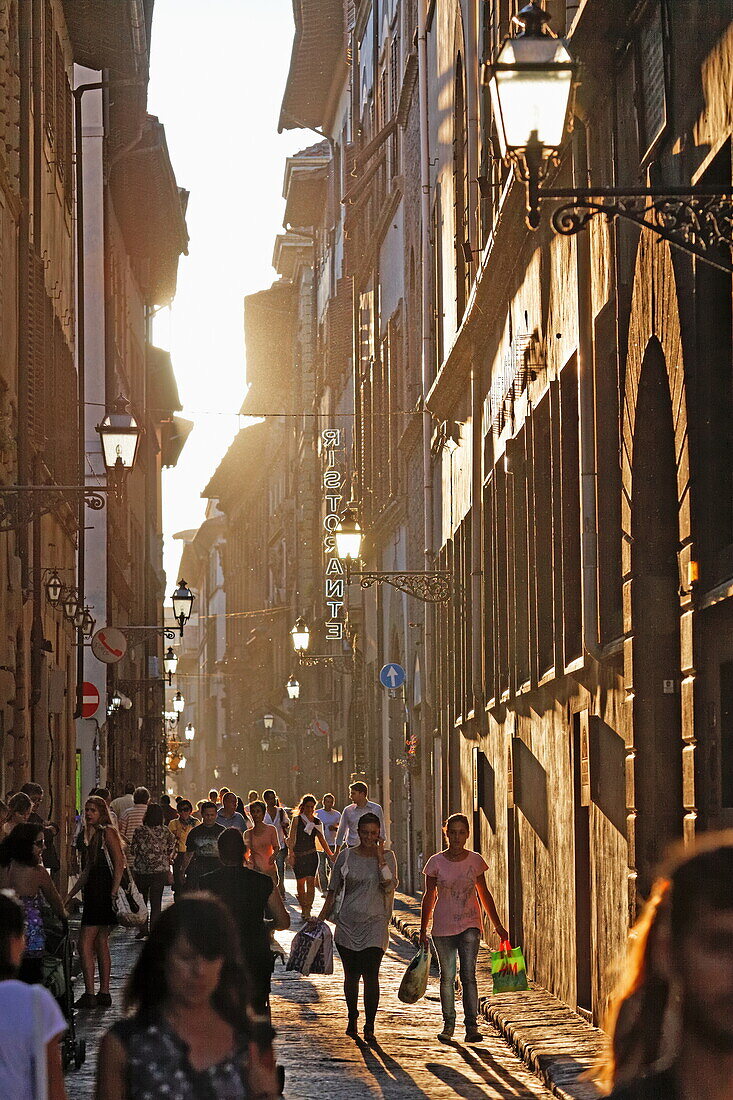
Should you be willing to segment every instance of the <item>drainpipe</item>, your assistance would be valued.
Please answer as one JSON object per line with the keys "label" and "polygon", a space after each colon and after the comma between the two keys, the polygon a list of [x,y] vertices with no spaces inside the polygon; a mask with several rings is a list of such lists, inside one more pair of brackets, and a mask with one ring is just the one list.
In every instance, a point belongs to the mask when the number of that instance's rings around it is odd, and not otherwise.
{"label": "drainpipe", "polygon": [[[431,331],[432,325],[431,268],[431,247],[430,230],[431,220],[430,161],[428,107],[428,74],[426,5],[420,0],[417,5],[417,34],[420,146],[421,226],[421,323],[422,431],[424,546],[425,568],[431,571],[434,567],[433,540],[434,514],[433,478],[431,449],[432,421],[426,402],[431,383]],[[432,736],[433,721],[432,682],[433,638],[433,609],[427,604],[425,610],[423,642],[422,699],[423,736],[425,740]]]}
{"label": "drainpipe", "polygon": [[[597,537],[595,428],[593,323],[591,296],[591,284],[590,233],[580,233],[575,237],[578,308],[578,362],[581,534],[583,651],[596,660],[600,660],[598,581],[598,542]],[[576,119],[573,164],[573,187],[585,187],[588,181],[588,170],[586,129],[582,120]]]}

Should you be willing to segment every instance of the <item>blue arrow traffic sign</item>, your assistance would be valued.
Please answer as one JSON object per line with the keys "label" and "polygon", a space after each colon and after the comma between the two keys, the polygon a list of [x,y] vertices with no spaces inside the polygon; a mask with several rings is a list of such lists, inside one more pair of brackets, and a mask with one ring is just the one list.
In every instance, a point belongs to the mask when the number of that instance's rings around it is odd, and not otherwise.
{"label": "blue arrow traffic sign", "polygon": [[383,666],[380,672],[379,677],[382,686],[388,689],[396,689],[400,687],[404,684],[406,677],[405,669],[400,664],[391,663]]}

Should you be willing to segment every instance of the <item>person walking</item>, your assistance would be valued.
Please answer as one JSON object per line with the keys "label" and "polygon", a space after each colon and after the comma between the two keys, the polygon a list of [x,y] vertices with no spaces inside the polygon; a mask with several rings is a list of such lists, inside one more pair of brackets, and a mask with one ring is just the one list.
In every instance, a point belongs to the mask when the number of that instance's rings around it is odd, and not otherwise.
{"label": "person walking", "polygon": [[149,919],[144,927],[138,931],[136,939],[144,939],[161,913],[163,892],[166,885],[173,885],[172,865],[178,845],[175,837],[166,826],[163,806],[149,802],[143,823],[134,832],[128,850],[129,861],[136,882],[146,903],[150,903]]}
{"label": "person walking", "polygon": [[216,818],[217,822],[224,828],[236,828],[243,834],[250,824],[245,816],[237,812],[237,796],[232,792],[227,792],[223,797],[221,808],[218,811]]}
{"label": "person walking", "polygon": [[186,840],[192,829],[201,822],[192,815],[193,806],[190,800],[182,798],[178,803],[178,814],[168,825],[169,830],[176,840],[177,844],[177,851],[173,862],[174,891],[176,895],[183,889],[185,880],[184,868],[186,853]]}
{"label": "person walking", "polygon": [[116,814],[112,809],[111,804],[111,793],[109,789],[105,787],[94,788],[92,794],[102,798],[107,804],[112,825],[119,830],[119,820]]}
{"label": "person walking", "polygon": [[363,1039],[369,1043],[375,1042],[375,1020],[380,998],[379,975],[382,960],[389,943],[389,928],[394,896],[398,883],[396,859],[393,852],[385,851],[380,819],[376,814],[366,813],[360,819],[358,825],[358,844],[339,853],[332,870],[329,888],[318,921],[325,921],[332,915],[337,897],[341,900],[335,918],[335,942],[344,968],[344,991],[348,1014],[346,1034],[352,1038],[358,1038],[357,1030],[359,985],[363,981],[364,1021]]}
{"label": "person walking", "polygon": [[[336,848],[336,837],[341,817],[341,813],[335,809],[335,796],[331,793],[326,793],[322,799],[322,807],[316,810],[316,816],[322,824],[325,838],[332,847]],[[327,893],[330,870],[328,861],[325,852],[321,851],[318,858],[318,873],[319,887],[323,896]]]}
{"label": "person walking", "polygon": [[67,916],[62,900],[51,878],[48,870],[43,866],[44,832],[41,825],[29,822],[15,826],[11,834],[0,843],[0,887],[14,891],[21,903],[25,912],[26,936],[26,946],[19,972],[19,979],[30,984],[42,982],[43,961],[46,944],[46,936],[43,919],[44,901],[60,919],[65,920]]}
{"label": "person walking", "polygon": [[218,789],[212,788],[209,792],[208,796],[208,800],[214,804],[218,811],[221,807],[221,803]]}
{"label": "person walking", "polygon": [[125,811],[133,806],[134,802],[134,797],[135,785],[131,783],[127,783],[124,788],[124,793],[111,801],[110,805],[110,809],[116,816],[119,821]]}
{"label": "person walking", "polygon": [[264,801],[256,800],[249,805],[248,810],[253,826],[244,833],[244,841],[248,851],[248,862],[250,866],[271,878],[276,886],[278,883],[278,872],[275,864],[276,854],[279,848],[279,839],[275,827],[264,823],[266,808]]}
{"label": "person walking", "polygon": [[[111,823],[107,804],[99,796],[92,796],[86,800],[84,809],[87,856],[84,868],[76,883],[65,899],[66,905],[80,889],[84,890],[79,946],[85,987],[85,992],[77,1002],[80,1008],[109,1007],[113,1003],[110,992],[111,962],[109,947],[109,932],[118,923],[112,903],[121,883],[125,862],[120,835]],[[95,997],[95,960],[99,969],[99,993]]]}
{"label": "person walking", "polygon": [[27,782],[21,787],[21,791],[30,797],[33,806],[27,821],[42,826],[44,831],[44,845],[42,853],[43,864],[52,876],[57,876],[60,869],[60,861],[56,847],[56,838],[59,832],[58,826],[55,822],[46,821],[39,811],[44,798],[44,789],[40,784],[33,782]]}
{"label": "person walking", "polygon": [[649,899],[630,937],[627,969],[613,998],[605,1027],[610,1036],[610,1050],[597,1079],[605,1091],[612,1086],[611,1100],[730,1100],[733,1090],[733,830],[704,834],[693,844],[672,848],[652,889]]}
{"label": "person walking", "polygon": [[170,796],[166,794],[162,794],[160,798],[160,804],[163,810],[164,816],[164,822],[167,827],[170,823],[178,817],[178,810],[172,806]]}
{"label": "person walking", "polygon": [[115,1024],[100,1042],[97,1072],[96,1093],[98,1100],[156,1100],[165,1095],[181,1100],[225,1097],[229,1100],[276,1100],[280,1092],[272,1050],[273,1031],[268,1021],[252,1021],[247,1002],[247,980],[239,949],[239,939],[232,917],[219,899],[203,896],[185,896],[163,912],[147,940],[131,974],[125,996],[126,1006],[133,1014]]}
{"label": "person walking", "polygon": [[485,875],[488,866],[481,855],[468,849],[469,823],[465,815],[458,813],[448,817],[443,829],[448,848],[429,857],[423,871],[426,881],[421,910],[420,944],[428,947],[428,927],[432,915],[432,939],[438,956],[440,972],[440,995],[444,1026],[438,1036],[442,1042],[452,1039],[455,1028],[455,986],[457,959],[460,963],[466,1042],[479,1042],[484,1038],[478,1027],[478,990],[476,976],[476,964],[482,929],[481,910],[482,906],[502,942],[510,937],[501,923],[493,897],[486,884]]}
{"label": "person walking", "polygon": [[344,808],[337,831],[335,843],[337,848],[343,845],[353,847],[359,844],[358,831],[358,823],[361,817],[368,812],[374,814],[378,817],[380,824],[380,835],[386,842],[386,832],[382,807],[378,804],[368,799],[368,785],[362,781],[356,781],[350,785],[349,792],[352,802]]}
{"label": "person walking", "polygon": [[197,890],[200,877],[210,871],[217,869],[220,865],[217,842],[220,833],[224,831],[224,827],[217,822],[216,806],[210,802],[203,802],[201,807],[202,823],[192,829],[186,839],[186,856],[183,865],[187,890]]}
{"label": "person walking", "polygon": [[250,1002],[257,1015],[268,1015],[269,1001],[274,958],[270,944],[269,930],[287,930],[290,925],[290,917],[271,877],[244,865],[246,849],[243,835],[235,830],[225,830],[219,835],[218,846],[222,867],[203,876],[200,882],[201,888],[209,891],[222,900],[233,916],[239,933],[241,950],[250,982]]}
{"label": "person walking", "polygon": [[274,790],[268,789],[263,792],[263,800],[266,805],[265,823],[274,826],[278,835],[279,847],[275,857],[275,862],[279,878],[278,888],[282,898],[285,898],[285,870],[288,851],[287,846],[287,837],[290,830],[290,818],[287,812],[281,804]]}
{"label": "person walking", "polygon": [[143,822],[150,799],[150,793],[147,788],[141,786],[134,789],[133,797],[133,805],[124,811],[120,819],[119,833],[127,843],[131,840],[134,832]]}
{"label": "person walking", "polygon": [[287,841],[289,851],[288,862],[293,869],[296,880],[296,891],[301,910],[302,919],[306,921],[310,920],[315,891],[315,877],[318,866],[318,858],[317,843],[327,854],[329,859],[333,860],[334,854],[323,835],[321,824],[315,816],[316,798],[309,793],[301,799]]}
{"label": "person walking", "polygon": [[66,1100],[66,1096],[59,1039],[66,1029],[67,1024],[56,1001],[49,991],[40,985],[30,986],[18,980],[17,974],[26,950],[25,913],[22,904],[11,892],[2,890],[0,894],[0,1095],[6,1100],[30,1100],[42,1097],[46,1100]]}

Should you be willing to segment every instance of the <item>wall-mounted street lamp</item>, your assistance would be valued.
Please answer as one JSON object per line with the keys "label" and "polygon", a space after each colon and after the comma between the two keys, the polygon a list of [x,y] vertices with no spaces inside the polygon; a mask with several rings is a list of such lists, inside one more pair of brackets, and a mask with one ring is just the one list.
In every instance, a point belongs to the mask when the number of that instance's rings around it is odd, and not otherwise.
{"label": "wall-mounted street lamp", "polygon": [[53,569],[46,582],[46,595],[49,603],[55,606],[59,603],[63,589],[63,585],[57,571]]}
{"label": "wall-mounted street lamp", "polygon": [[125,476],[133,466],[137,453],[137,445],[141,430],[132,416],[127,411],[127,402],[120,396],[97,428],[101,438],[105,465],[110,478],[107,485],[16,485],[0,487],[0,530],[13,530],[28,524],[43,514],[54,510],[61,502],[76,506],[82,501],[93,510],[101,510],[105,504],[105,494],[113,493],[118,500],[123,498]]}
{"label": "wall-mounted street lamp", "polygon": [[489,84],[500,146],[506,162],[513,165],[516,176],[526,187],[526,222],[533,231],[541,225],[539,202],[546,199],[565,200],[553,213],[551,223],[557,233],[568,236],[578,233],[597,215],[630,220],[707,263],[724,271],[733,272],[733,262],[720,249],[733,248],[733,189],[696,186],[635,189],[603,188],[547,188],[540,186],[551,165],[557,163],[567,131],[573,87],[577,83],[579,68],[565,40],[557,38],[550,29],[550,15],[535,1],[526,4],[513,19],[519,33],[503,41],[495,62],[484,67],[484,82]]}
{"label": "wall-mounted street lamp", "polygon": [[271,714],[267,714],[263,716],[263,724],[266,731],[271,731],[273,727],[274,721],[274,716]]}
{"label": "wall-mounted street lamp", "polygon": [[89,606],[85,606],[83,612],[81,626],[82,633],[89,638],[93,635],[96,623],[96,621],[91,613],[91,609]]}
{"label": "wall-mounted street lamp", "polygon": [[188,741],[193,741],[195,736],[195,728],[192,723],[188,723],[185,728],[185,739]]}
{"label": "wall-mounted street lamp", "polygon": [[178,690],[172,700],[173,711],[179,716],[185,708],[185,700],[180,690]]}
{"label": "wall-mounted street lamp", "polygon": [[178,656],[170,645],[166,651],[163,660],[164,670],[168,678],[169,687],[172,683],[172,675],[176,672],[178,661]]}
{"label": "wall-mounted street lamp", "polygon": [[294,649],[296,653],[300,654],[305,652],[308,648],[310,643],[310,631],[303,617],[299,616],[296,620],[290,632]]}
{"label": "wall-mounted street lamp", "polygon": [[184,626],[191,616],[193,604],[195,597],[187,585],[184,579],[180,579],[178,585],[172,595],[172,604],[174,617],[179,627],[180,636],[183,637]]}
{"label": "wall-mounted street lamp", "polygon": [[424,602],[439,603],[450,601],[452,594],[452,575],[447,571],[352,571],[349,562],[360,558],[363,534],[354,509],[350,506],[344,512],[334,532],[337,556],[346,563],[346,584],[351,583],[352,578],[357,579],[363,589],[368,589],[377,584],[385,583]]}
{"label": "wall-mounted street lamp", "polygon": [[286,683],[286,687],[288,698],[292,700],[298,700],[300,693],[300,683],[292,673],[291,675]]}
{"label": "wall-mounted street lamp", "polygon": [[[350,664],[346,659],[335,654],[310,654],[306,653],[310,640],[310,632],[306,622],[299,616],[290,632],[294,650],[301,666],[311,666],[321,664],[334,668],[338,671],[344,672],[351,671]],[[297,688],[299,694],[300,684]],[[353,651],[351,656],[353,662]]]}

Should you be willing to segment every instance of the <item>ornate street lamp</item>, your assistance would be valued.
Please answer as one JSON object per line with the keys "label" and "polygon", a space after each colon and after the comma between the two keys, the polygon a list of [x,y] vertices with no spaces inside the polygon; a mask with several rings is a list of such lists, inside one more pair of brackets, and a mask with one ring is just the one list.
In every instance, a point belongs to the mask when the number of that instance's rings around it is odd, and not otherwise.
{"label": "ornate street lamp", "polygon": [[195,728],[192,723],[188,723],[185,728],[185,738],[189,741],[193,741],[195,736]]}
{"label": "ornate street lamp", "polygon": [[53,569],[46,583],[46,593],[49,603],[55,606],[58,604],[63,590],[63,585],[57,571]]}
{"label": "ornate street lamp", "polygon": [[65,617],[73,624],[79,607],[79,597],[76,589],[68,589],[64,595],[63,604],[63,609]]}
{"label": "ornate street lamp", "polygon": [[302,653],[307,650],[310,642],[310,631],[303,617],[299,616],[296,620],[290,632],[294,649],[296,653]]}
{"label": "ornate street lamp", "polygon": [[300,693],[300,683],[292,673],[286,684],[288,698],[292,700],[298,700]]}
{"label": "ornate street lamp", "polygon": [[[385,583],[424,602],[437,603],[450,601],[452,594],[452,577],[448,571],[351,571],[349,564],[349,560],[359,556],[362,534],[354,509],[348,508],[344,513],[338,526],[335,531],[337,557],[346,562],[346,584],[351,583],[352,578],[357,578],[362,588],[367,589],[376,584]],[[341,540],[339,540],[339,530],[341,530]]]}
{"label": "ornate street lamp", "polygon": [[361,546],[363,538],[363,533],[357,519],[356,511],[349,506],[344,512],[334,532],[337,554],[341,560],[358,560],[361,555]]}
{"label": "ornate street lamp", "polygon": [[557,38],[549,28],[550,15],[534,0],[523,7],[513,19],[519,33],[503,41],[495,62],[485,65],[484,82],[489,84],[501,151],[526,188],[526,221],[533,231],[541,225],[539,202],[546,199],[565,200],[553,213],[551,223],[556,233],[570,237],[585,228],[594,217],[602,215],[611,220],[620,217],[643,227],[703,261],[726,272],[733,272],[733,260],[724,252],[733,248],[733,189],[698,186],[630,189],[597,187],[581,188],[549,188],[540,186],[550,165],[557,162],[568,126],[572,92],[579,70],[565,40]]}
{"label": "ornate street lamp", "polygon": [[120,495],[124,478],[134,465],[138,449],[141,429],[129,411],[129,404],[121,394],[96,429],[101,439],[104,462],[114,484],[116,493]]}
{"label": "ornate street lamp", "polygon": [[163,660],[165,673],[167,674],[169,687],[172,683],[172,677],[176,670],[178,662],[178,656],[170,645],[166,651]]}
{"label": "ornate street lamp", "polygon": [[172,700],[173,711],[179,716],[185,708],[185,700],[180,690],[178,690]]}
{"label": "ornate street lamp", "polygon": [[185,580],[181,579],[173,593],[172,598],[173,613],[175,619],[178,624],[181,637],[183,636],[184,625],[190,618],[195,597],[187,585]]}
{"label": "ornate street lamp", "polygon": [[263,716],[263,723],[265,730],[269,732],[273,728],[274,720],[274,716],[271,714],[267,714]]}
{"label": "ornate street lamp", "polygon": [[83,613],[81,627],[83,633],[86,637],[90,637],[93,635],[96,622],[91,613],[91,609],[89,606],[85,606]]}
{"label": "ornate street lamp", "polygon": [[117,711],[121,708],[122,704],[122,699],[119,691],[115,688],[111,697],[110,702],[110,706],[113,712]]}

